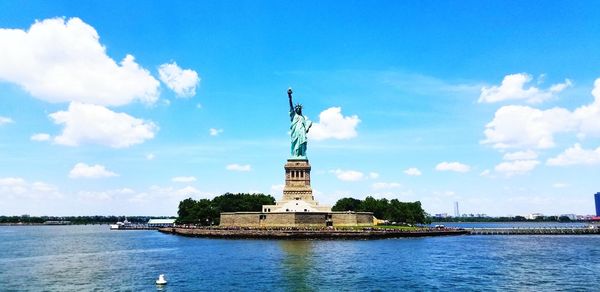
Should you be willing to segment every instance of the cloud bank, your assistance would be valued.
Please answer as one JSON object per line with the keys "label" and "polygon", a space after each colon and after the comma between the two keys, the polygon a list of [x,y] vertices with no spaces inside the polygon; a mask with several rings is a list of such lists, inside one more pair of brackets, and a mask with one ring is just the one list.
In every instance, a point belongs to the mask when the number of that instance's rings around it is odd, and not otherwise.
{"label": "cloud bank", "polygon": [[309,132],[309,137],[315,140],[336,139],[340,139],[340,140],[353,138],[357,136],[356,128],[360,122],[360,120],[357,115],[349,116],[342,116],[341,107],[332,107],[325,110],[319,114],[319,122],[313,124],[313,125]]}
{"label": "cloud bank", "polygon": [[487,138],[481,142],[485,144],[489,144],[498,149],[519,148],[530,148],[545,149],[555,147],[554,136],[561,133],[572,133],[581,139],[587,137],[600,137],[600,78],[595,81],[593,92],[594,101],[590,104],[579,107],[572,111],[558,107],[545,110],[538,109],[527,106],[502,106],[496,113],[493,120],[487,124],[484,133]]}
{"label": "cloud bank", "polygon": [[146,140],[154,138],[158,128],[153,122],[135,118],[127,114],[114,112],[104,107],[96,105],[77,103],[75,102],[70,104],[67,111],[61,111],[50,114],[49,117],[57,124],[63,126],[62,133],[54,138],[54,142],[58,144],[70,146],[77,146],[83,144],[96,144],[108,146],[114,148],[123,148],[142,143]]}
{"label": "cloud bank", "polygon": [[28,30],[16,29],[0,29],[0,80],[17,84],[34,97],[52,103],[68,102],[72,101],[110,106],[120,106],[136,101],[151,104],[158,99],[159,82],[146,70],[137,63],[132,55],[127,55],[118,63],[108,56],[105,47],[100,43],[98,34],[95,29],[78,18],[53,18],[35,22]]}
{"label": "cloud bank", "polygon": [[545,90],[532,86],[526,87],[532,80],[531,76],[525,73],[519,73],[505,76],[500,86],[482,87],[479,102],[482,103],[490,103],[514,100],[523,100],[531,104],[540,103],[550,99],[568,87],[572,86],[572,82],[567,78],[564,82],[552,85],[549,89]]}
{"label": "cloud bank", "polygon": [[105,166],[97,164],[95,165],[88,165],[84,163],[77,163],[70,172],[69,175],[70,178],[90,178],[94,179],[99,178],[114,177],[119,175],[113,172],[106,169]]}
{"label": "cloud bank", "polygon": [[469,172],[471,168],[468,165],[457,162],[442,162],[437,165],[436,165],[435,169],[438,171],[449,171],[463,173]]}
{"label": "cloud bank", "polygon": [[159,68],[159,76],[161,81],[166,84],[168,88],[174,91],[178,97],[187,98],[194,96],[196,93],[196,89],[200,82],[200,78],[196,72],[190,69],[183,69],[178,66],[175,62],[168,64],[162,64]]}

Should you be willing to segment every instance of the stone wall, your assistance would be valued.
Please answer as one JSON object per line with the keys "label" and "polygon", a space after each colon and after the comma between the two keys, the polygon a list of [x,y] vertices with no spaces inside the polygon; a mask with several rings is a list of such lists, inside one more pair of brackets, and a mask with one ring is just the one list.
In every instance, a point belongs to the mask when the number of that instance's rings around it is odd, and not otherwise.
{"label": "stone wall", "polygon": [[334,226],[351,226],[356,225],[356,217],[354,213],[348,213],[334,212],[330,214]]}
{"label": "stone wall", "polygon": [[295,213],[263,213],[263,220],[261,220],[261,226],[266,226],[264,227],[273,226],[283,226],[290,227],[295,226]]}
{"label": "stone wall", "polygon": [[312,212],[314,213],[296,213],[295,217],[295,221],[296,225],[301,226],[326,226],[327,217],[327,213],[318,213]]}
{"label": "stone wall", "polygon": [[272,213],[245,212],[231,212],[227,213],[221,213],[221,221],[220,226],[225,226],[229,227],[233,226],[244,227],[326,227],[329,220],[333,226],[347,227],[352,226],[369,226],[373,225],[373,215],[369,212],[283,212]]}
{"label": "stone wall", "polygon": [[360,226],[370,226],[374,224],[374,218],[372,213],[370,212],[358,212],[357,214],[356,212],[356,217],[357,225]]}
{"label": "stone wall", "polygon": [[232,212],[228,213],[221,213],[220,218],[220,226],[236,226],[243,227],[260,226],[260,214],[262,213],[256,212]]}

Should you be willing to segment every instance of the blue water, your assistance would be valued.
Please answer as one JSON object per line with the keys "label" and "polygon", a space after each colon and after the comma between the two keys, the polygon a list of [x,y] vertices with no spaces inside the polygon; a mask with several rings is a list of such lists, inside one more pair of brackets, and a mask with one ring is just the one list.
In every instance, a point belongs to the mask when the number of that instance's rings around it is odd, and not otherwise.
{"label": "blue water", "polygon": [[[483,290],[510,291],[545,291],[566,290],[597,291],[600,286],[600,236],[464,236],[405,239],[323,241],[289,240],[233,240],[190,238],[164,234],[154,231],[109,231],[107,226],[39,226],[35,227],[0,227],[0,290],[63,291],[245,291],[312,291],[387,291],[410,290],[479,291]],[[155,278],[162,272],[170,283],[162,289],[154,285]]]}

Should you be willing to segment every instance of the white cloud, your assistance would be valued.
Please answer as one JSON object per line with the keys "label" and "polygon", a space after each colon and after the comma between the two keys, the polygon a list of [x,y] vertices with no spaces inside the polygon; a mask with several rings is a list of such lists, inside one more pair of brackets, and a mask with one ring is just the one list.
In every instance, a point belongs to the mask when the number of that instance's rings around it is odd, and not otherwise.
{"label": "white cloud", "polygon": [[152,153],[147,154],[145,157],[147,160],[153,160],[155,157],[156,156]]}
{"label": "white cloud", "polygon": [[135,191],[129,188],[122,188],[120,189],[115,189],[103,191],[79,191],[78,193],[79,199],[86,201],[109,201],[117,199],[120,199],[120,197],[130,196],[136,193]]}
{"label": "white cloud", "polygon": [[480,173],[480,176],[487,177],[489,177],[491,175],[491,171],[488,169],[486,169]]}
{"label": "white cloud", "polygon": [[330,170],[329,172],[335,175],[339,180],[346,181],[356,181],[361,180],[364,178],[364,174],[362,172],[351,170],[345,170],[337,169],[335,170]]}
{"label": "white cloud", "polygon": [[500,173],[502,173],[508,176],[518,175],[525,174],[533,170],[540,162],[536,160],[513,160],[515,161],[503,162],[495,166],[495,170]]}
{"label": "white cloud", "polygon": [[25,183],[25,180],[21,178],[15,177],[7,177],[5,178],[0,178],[0,186],[8,186],[21,185]]}
{"label": "white cloud", "polygon": [[0,116],[0,126],[3,125],[11,123],[14,123],[14,121],[10,118],[2,116]]}
{"label": "white cloud", "polygon": [[232,171],[239,171],[244,172],[251,171],[251,165],[247,164],[243,165],[237,164],[230,164],[226,166],[226,169]]}
{"label": "white cloud", "polygon": [[418,176],[422,175],[422,172],[417,168],[411,167],[413,168],[406,169],[404,172],[406,175],[413,176]]}
{"label": "white cloud", "polygon": [[196,108],[198,109],[202,109],[203,107],[201,103],[197,103],[199,104],[196,104]]}
{"label": "white cloud", "polygon": [[186,183],[193,182],[197,180],[195,177],[191,176],[181,176],[177,177],[174,177],[170,180],[174,182]]}
{"label": "white cloud", "polygon": [[59,192],[58,188],[53,185],[43,182],[39,182],[28,183],[25,179],[18,177],[6,177],[4,178],[0,178],[0,196],[4,199],[24,198],[31,199],[58,199],[63,197],[62,193]]}
{"label": "white cloud", "polygon": [[369,174],[369,178],[374,179],[378,178],[380,176],[379,173],[375,172],[370,172]]}
{"label": "white cloud", "polygon": [[372,184],[372,188],[376,190],[389,189],[397,188],[401,187],[401,184],[394,182],[389,182],[391,183],[385,182],[379,182]]}
{"label": "white cloud", "polygon": [[223,132],[223,129],[210,128],[209,130],[209,134],[212,136],[216,136]]}
{"label": "white cloud", "polygon": [[38,133],[34,134],[29,138],[33,141],[39,141],[37,142],[47,141],[51,138],[49,134],[45,133]]}
{"label": "white cloud", "polygon": [[191,97],[195,95],[196,88],[200,81],[199,75],[195,71],[188,69],[181,69],[178,65],[174,62],[170,64],[162,64],[159,68],[159,74],[161,81],[165,83],[168,87],[176,93],[178,97]]}
{"label": "white cloud", "polygon": [[158,128],[153,122],[135,118],[127,114],[114,112],[102,106],[77,103],[71,103],[68,110],[56,112],[49,115],[55,124],[64,125],[62,133],[54,138],[54,142],[58,144],[70,146],[77,146],[84,143],[104,145],[114,148],[122,148],[142,143],[146,140],[153,138]]}
{"label": "white cloud", "polygon": [[95,29],[78,18],[54,18],[35,22],[27,31],[19,29],[0,29],[0,80],[18,84],[33,96],[47,102],[80,102],[115,106],[124,105],[136,100],[150,104],[157,100],[159,83],[150,73],[136,63],[133,56],[128,55],[118,64],[106,54],[106,49],[99,41],[99,36]]}
{"label": "white cloud", "polygon": [[528,151],[519,151],[510,153],[506,153],[503,157],[504,160],[510,160],[508,161],[517,160],[532,160],[537,159],[538,155],[537,153],[531,150],[526,150]]}
{"label": "white cloud", "polygon": [[592,93],[594,100],[591,104],[582,106],[572,111],[558,107],[546,110],[542,110],[526,106],[505,106],[498,109],[493,120],[487,124],[484,133],[486,137],[482,144],[491,144],[494,148],[502,149],[515,148],[527,149],[531,148],[542,149],[551,148],[555,146],[554,135],[561,133],[575,133],[579,139],[590,137],[600,137],[600,78],[595,81]]}
{"label": "white cloud", "polygon": [[590,150],[584,149],[578,143],[573,146],[565,150],[564,152],[553,158],[548,159],[546,163],[547,165],[556,166],[583,165],[595,165],[600,164],[600,146],[594,150]]}
{"label": "white cloud", "polygon": [[186,186],[186,187],[179,189],[175,190],[174,194],[177,196],[182,197],[188,196],[197,195],[201,193],[198,189],[192,186]]}
{"label": "white cloud", "polygon": [[495,148],[501,149],[514,148],[536,148],[541,149],[550,148],[555,146],[554,135],[558,133],[571,131],[575,129],[575,124],[569,111],[561,108],[555,108],[547,110],[541,110],[525,106],[504,106],[497,111],[493,120],[487,124],[484,133],[487,139],[481,142],[484,144],[491,144]]}
{"label": "white cloud", "polygon": [[470,166],[457,162],[440,162],[435,168],[436,170],[441,171],[451,171],[464,173],[470,171]]}
{"label": "white cloud", "polygon": [[549,99],[550,99],[560,92],[572,85],[571,81],[567,79],[562,83],[552,85],[549,89],[543,90],[533,86],[526,88],[524,87],[532,81],[532,77],[525,73],[506,75],[500,86],[482,87],[479,102],[483,102],[490,103],[511,100],[524,100],[529,103],[540,103]]}
{"label": "white cloud", "polygon": [[578,129],[578,135],[581,139],[587,136],[600,137],[600,77],[594,81],[594,87],[592,91],[592,96],[594,97],[594,101],[591,104],[582,106],[576,109],[573,113],[573,118],[577,123]]}
{"label": "white cloud", "polygon": [[319,114],[319,123],[314,123],[309,132],[309,137],[314,140],[337,139],[349,139],[357,136],[356,128],[360,121],[357,115],[349,116],[344,117],[341,112],[341,107],[332,107],[325,110]]}
{"label": "white cloud", "polygon": [[88,165],[84,163],[77,163],[70,172],[69,175],[70,178],[99,178],[119,176],[113,172],[108,170],[103,166],[98,164],[94,165]]}
{"label": "white cloud", "polygon": [[164,205],[172,205],[175,209],[178,204],[180,200],[184,198],[201,196],[205,198],[208,198],[214,195],[203,193],[199,190],[192,186],[186,186],[181,188],[167,187],[163,187],[154,185],[149,187],[147,191],[139,192],[133,195],[129,196],[128,201],[133,203],[140,204],[148,203],[153,204],[158,201],[164,202],[163,203],[160,208],[164,208]]}
{"label": "white cloud", "polygon": [[157,198],[164,197],[162,198],[174,197],[179,198],[183,197],[187,197],[197,195],[202,193],[199,190],[192,186],[187,186],[182,188],[164,187],[154,186],[149,187],[149,197]]}

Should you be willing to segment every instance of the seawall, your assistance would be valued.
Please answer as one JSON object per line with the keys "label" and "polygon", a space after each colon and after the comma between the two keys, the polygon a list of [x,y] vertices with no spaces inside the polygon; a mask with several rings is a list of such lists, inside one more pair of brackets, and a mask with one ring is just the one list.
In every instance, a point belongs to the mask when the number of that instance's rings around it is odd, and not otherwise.
{"label": "seawall", "polygon": [[475,228],[466,230],[472,235],[589,235],[600,234],[600,228]]}
{"label": "seawall", "polygon": [[160,232],[184,236],[197,237],[220,238],[243,239],[373,239],[390,238],[413,237],[439,236],[460,235],[468,234],[468,231],[462,230],[447,229],[443,230],[429,230],[407,231],[392,229],[362,229],[358,230],[310,229],[226,229],[204,228],[159,228]]}

